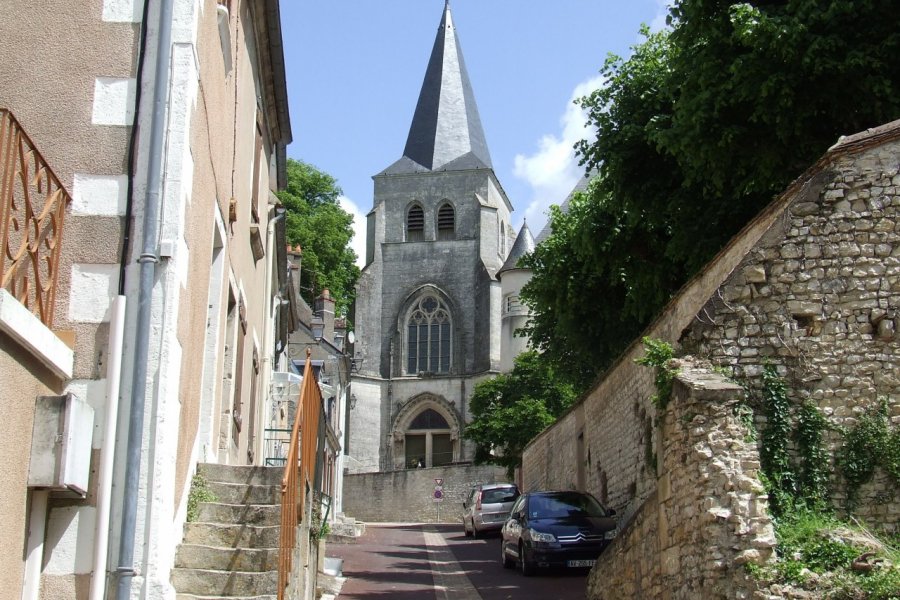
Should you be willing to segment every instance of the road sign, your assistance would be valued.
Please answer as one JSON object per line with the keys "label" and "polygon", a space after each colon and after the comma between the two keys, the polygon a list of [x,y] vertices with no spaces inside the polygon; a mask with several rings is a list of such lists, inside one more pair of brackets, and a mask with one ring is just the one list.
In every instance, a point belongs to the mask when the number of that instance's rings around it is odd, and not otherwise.
{"label": "road sign", "polygon": [[442,501],[443,499],[443,494],[442,489],[438,488],[435,488],[433,496],[435,501]]}
{"label": "road sign", "polygon": [[437,486],[442,486],[443,482],[443,478],[435,478],[434,481]]}

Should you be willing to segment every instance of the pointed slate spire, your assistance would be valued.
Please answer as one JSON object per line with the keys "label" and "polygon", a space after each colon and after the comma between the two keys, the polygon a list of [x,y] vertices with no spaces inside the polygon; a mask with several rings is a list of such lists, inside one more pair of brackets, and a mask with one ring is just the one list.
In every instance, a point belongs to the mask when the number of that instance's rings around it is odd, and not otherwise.
{"label": "pointed slate spire", "polygon": [[[492,168],[491,160],[459,42],[453,22],[448,1],[446,1],[442,18],[426,72],[404,152],[404,157],[430,170],[448,169]],[[394,167],[401,167],[406,161],[400,160]]]}
{"label": "pointed slate spire", "polygon": [[526,222],[523,225],[519,232],[506,260],[501,268],[498,272],[499,275],[506,271],[519,268],[518,264],[520,259],[524,256],[534,251],[535,247],[535,242]]}

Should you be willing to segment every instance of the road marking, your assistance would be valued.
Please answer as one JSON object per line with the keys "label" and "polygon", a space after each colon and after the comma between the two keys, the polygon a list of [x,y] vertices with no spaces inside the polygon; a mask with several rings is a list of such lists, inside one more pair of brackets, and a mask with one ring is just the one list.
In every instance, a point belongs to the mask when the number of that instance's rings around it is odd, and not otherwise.
{"label": "road marking", "polygon": [[448,547],[442,535],[433,529],[428,529],[423,532],[433,577],[436,595],[439,600],[483,600]]}

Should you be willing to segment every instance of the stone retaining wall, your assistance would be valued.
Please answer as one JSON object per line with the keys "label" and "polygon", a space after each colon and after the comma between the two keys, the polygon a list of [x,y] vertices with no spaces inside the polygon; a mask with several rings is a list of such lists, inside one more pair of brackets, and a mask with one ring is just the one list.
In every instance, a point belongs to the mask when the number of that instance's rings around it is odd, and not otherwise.
{"label": "stone retaining wall", "polygon": [[662,442],[658,458],[659,484],[620,532],[615,542],[600,558],[588,581],[588,597],[593,599],[610,598],[751,598],[757,585],[742,566],[747,563],[762,564],[771,559],[776,541],[767,508],[767,497],[758,477],[759,459],[755,441],[741,420],[736,409],[743,399],[743,388],[690,361],[681,361],[673,395],[663,415],[658,435]]}
{"label": "stone retaining wall", "polygon": [[[462,504],[469,490],[475,485],[489,483],[506,482],[505,469],[493,466],[455,465],[451,466],[403,470],[377,473],[347,474],[344,478],[344,513],[363,522],[404,522],[449,523],[462,523]],[[435,479],[442,479],[442,501],[438,502],[434,500]]]}

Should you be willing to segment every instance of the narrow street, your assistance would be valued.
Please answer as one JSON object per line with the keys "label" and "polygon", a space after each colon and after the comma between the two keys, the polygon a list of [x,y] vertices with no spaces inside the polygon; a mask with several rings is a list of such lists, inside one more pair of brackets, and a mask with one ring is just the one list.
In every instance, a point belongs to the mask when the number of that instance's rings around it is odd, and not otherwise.
{"label": "narrow street", "polygon": [[353,544],[329,544],[326,555],[343,559],[343,574],[346,580],[338,596],[339,600],[389,598],[393,600],[415,599],[458,600],[555,600],[583,600],[586,596],[585,591],[587,572],[540,572],[537,576],[527,578],[517,571],[504,569],[499,562],[499,538],[495,535],[477,539],[466,538],[461,525],[369,524],[364,535]]}

